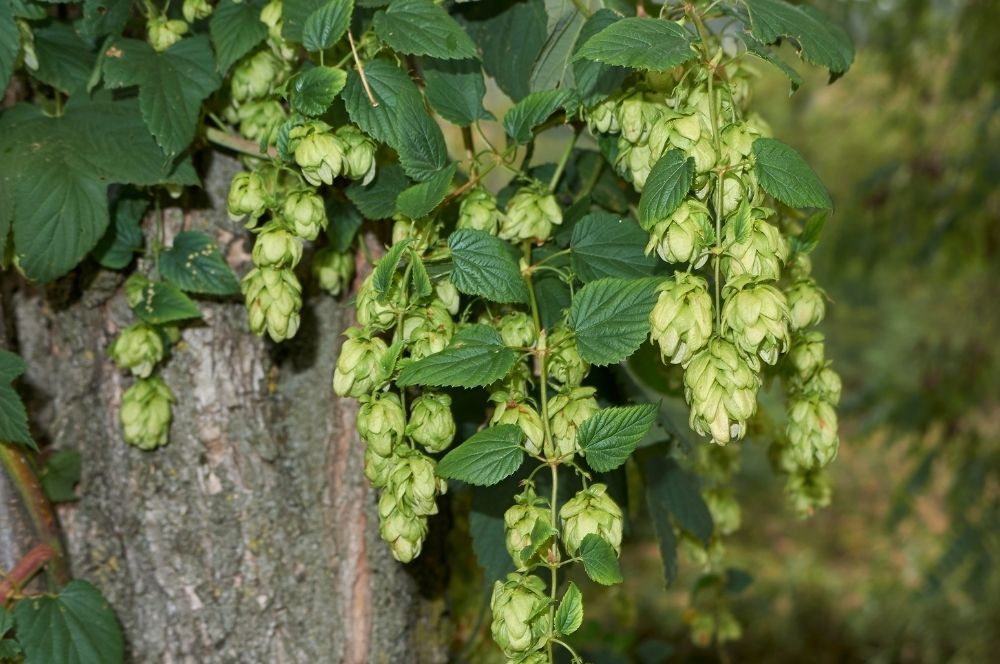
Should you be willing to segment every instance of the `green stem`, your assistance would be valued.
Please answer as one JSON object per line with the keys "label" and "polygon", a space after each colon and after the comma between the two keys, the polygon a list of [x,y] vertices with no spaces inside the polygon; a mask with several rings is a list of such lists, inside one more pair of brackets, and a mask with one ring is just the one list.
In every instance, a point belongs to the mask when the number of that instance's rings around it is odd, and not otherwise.
{"label": "green stem", "polygon": [[258,158],[271,157],[277,157],[277,152],[275,148],[269,148],[265,154],[261,152],[258,144],[218,129],[209,127],[205,129],[205,137],[210,142],[242,154]]}
{"label": "green stem", "polygon": [[548,189],[554,193],[574,148],[576,142],[580,134],[581,127],[576,127],[572,137],[567,143],[566,147],[549,182]]}
{"label": "green stem", "polygon": [[[402,333],[402,329],[403,321],[408,304],[408,292],[407,288],[414,261],[412,255],[410,260],[405,267],[401,283],[402,287],[401,298],[401,305],[397,313],[396,324],[393,334],[393,344],[397,341]],[[400,401],[402,409],[405,415],[407,409],[405,387],[399,390]],[[397,437],[397,444],[400,445],[404,442],[405,434],[405,426],[399,430]]]}

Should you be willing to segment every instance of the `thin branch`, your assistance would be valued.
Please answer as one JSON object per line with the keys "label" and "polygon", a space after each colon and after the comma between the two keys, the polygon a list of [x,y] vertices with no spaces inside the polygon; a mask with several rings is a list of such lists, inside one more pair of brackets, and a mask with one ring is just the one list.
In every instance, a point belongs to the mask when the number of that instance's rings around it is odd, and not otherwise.
{"label": "thin branch", "polygon": [[254,142],[216,128],[207,127],[205,131],[205,136],[208,141],[240,153],[259,158],[268,157],[272,158],[277,156],[277,150],[273,147],[269,148],[266,152],[262,152],[258,144]]}
{"label": "thin branch", "polygon": [[348,29],[347,33],[353,58],[363,86],[372,107],[376,109],[379,105],[369,85],[364,69],[357,52],[356,45],[351,32]]}
{"label": "thin branch", "polygon": [[49,562],[56,558],[56,553],[49,544],[43,543],[37,545],[26,554],[0,583],[0,607],[4,606],[10,598],[19,593],[22,587]]}

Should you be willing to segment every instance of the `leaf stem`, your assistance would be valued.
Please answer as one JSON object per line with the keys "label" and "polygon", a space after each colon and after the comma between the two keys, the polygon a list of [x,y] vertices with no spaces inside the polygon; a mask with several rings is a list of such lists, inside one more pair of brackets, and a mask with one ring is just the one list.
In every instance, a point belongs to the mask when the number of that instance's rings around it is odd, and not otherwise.
{"label": "leaf stem", "polygon": [[379,104],[374,95],[369,85],[364,69],[357,52],[356,45],[350,30],[348,30],[347,34],[353,58],[361,81],[364,89],[373,108],[379,107]]}

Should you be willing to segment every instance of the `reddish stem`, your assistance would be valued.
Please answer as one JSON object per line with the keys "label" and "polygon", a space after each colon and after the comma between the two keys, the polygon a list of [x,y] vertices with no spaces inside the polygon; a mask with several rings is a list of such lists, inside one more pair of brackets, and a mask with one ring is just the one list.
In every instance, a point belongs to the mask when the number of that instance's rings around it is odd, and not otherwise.
{"label": "reddish stem", "polygon": [[45,543],[37,545],[26,554],[0,583],[0,607],[5,606],[9,599],[49,562],[56,558],[56,553],[50,545]]}

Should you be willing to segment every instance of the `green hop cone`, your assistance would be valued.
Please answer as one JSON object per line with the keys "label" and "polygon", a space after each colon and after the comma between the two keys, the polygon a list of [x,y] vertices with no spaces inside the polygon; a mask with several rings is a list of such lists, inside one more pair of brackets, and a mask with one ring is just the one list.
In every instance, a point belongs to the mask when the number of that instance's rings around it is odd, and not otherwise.
{"label": "green hop cone", "polygon": [[358,290],[356,301],[356,313],[358,321],[362,326],[375,330],[385,330],[396,324],[396,307],[395,302],[400,296],[400,288],[399,279],[394,279],[389,291],[388,295],[384,301],[380,299],[374,289],[372,272],[362,283]]}
{"label": "green hop cone", "polygon": [[739,640],[742,636],[742,627],[730,609],[723,607],[715,607],[705,611],[690,609],[685,619],[689,623],[692,642],[703,648],[710,647],[713,642],[723,643],[729,641]]}
{"label": "green hop cone", "polygon": [[498,233],[502,217],[495,199],[491,193],[481,186],[475,186],[466,193],[461,202],[456,227],[458,229],[469,229],[485,231],[495,235]]}
{"label": "green hop cone", "polygon": [[505,424],[514,424],[520,427],[526,436],[525,447],[530,454],[537,455],[541,454],[545,436],[543,420],[537,410],[526,402],[520,395],[504,391],[497,391],[490,394],[490,401],[496,404],[490,425]]}
{"label": "green hop cone", "polygon": [[460,306],[460,295],[458,291],[449,279],[445,278],[435,284],[434,288],[436,297],[440,300],[445,307],[452,316],[457,316]]}
{"label": "green hop cone", "polygon": [[422,549],[422,545],[428,530],[427,517],[414,514],[387,486],[381,493],[378,504],[380,537],[388,544],[395,559],[403,563],[407,563],[418,557]]}
{"label": "green hop cone", "polygon": [[239,121],[239,134],[248,140],[258,142],[267,139],[267,144],[273,144],[278,127],[284,122],[286,118],[284,109],[279,102],[272,100],[261,100],[244,103],[237,111],[237,117]]}
{"label": "green hop cone", "polygon": [[802,396],[816,398],[834,406],[839,403],[842,392],[842,382],[840,377],[830,366],[825,366],[810,375],[807,381],[801,381],[794,377],[792,381],[792,390]]}
{"label": "green hop cone", "polygon": [[395,443],[406,425],[405,413],[398,395],[391,392],[386,392],[360,397],[362,405],[358,413],[356,424],[359,434],[377,454],[383,457],[388,457],[392,455]]}
{"label": "green hop cone", "polygon": [[821,322],[825,315],[826,306],[824,293],[811,278],[796,280],[785,292],[790,312],[790,321],[791,329],[797,331],[816,325]]}
{"label": "green hop cone", "polygon": [[651,128],[649,138],[649,145],[657,159],[669,150],[675,148],[689,153],[703,136],[702,121],[697,113],[684,114],[665,110]]}
{"label": "green hop cone", "polygon": [[677,272],[672,279],[664,282],[657,289],[660,294],[650,314],[651,339],[659,345],[662,361],[685,365],[694,354],[705,346],[712,334],[713,322],[713,304],[707,283],[703,278],[687,273]]}
{"label": "green hop cone", "polygon": [[353,277],[355,268],[355,258],[352,252],[339,252],[330,247],[326,247],[316,253],[310,266],[311,272],[320,287],[332,295],[337,296],[348,287]]}
{"label": "green hop cone", "polygon": [[577,442],[577,433],[580,426],[600,408],[594,396],[596,389],[591,387],[566,387],[548,401],[550,431],[555,449],[544,449],[547,458],[564,460],[573,456],[579,449]]}
{"label": "green hop cone", "polygon": [[261,22],[267,26],[270,39],[276,42],[282,42],[283,16],[283,0],[270,0],[261,10],[259,18]]}
{"label": "green hop cone", "polygon": [[504,513],[505,535],[505,541],[507,550],[518,569],[522,569],[537,561],[538,557],[527,550],[530,546],[532,533],[538,521],[552,528],[550,509],[543,506],[543,502],[529,489],[527,493],[515,497],[515,504]]}
{"label": "green hop cone", "polygon": [[236,174],[231,182],[227,200],[227,211],[230,218],[235,221],[249,215],[249,226],[253,226],[258,218],[267,211],[267,195],[263,179],[256,173],[244,171]]}
{"label": "green hop cone", "polygon": [[426,392],[412,402],[409,424],[407,424],[406,433],[418,444],[423,446],[430,452],[435,453],[440,452],[448,448],[452,442],[456,433],[456,424],[451,411],[451,396],[441,393]]}
{"label": "green hop cone", "polygon": [[632,182],[636,191],[642,191],[652,166],[655,162],[650,149],[646,143],[633,144],[621,137],[618,142],[618,155],[615,162],[615,167],[618,173]]}
{"label": "green hop cone", "polygon": [[800,252],[796,252],[789,258],[788,267],[788,272],[792,279],[796,281],[809,278],[812,271],[812,261],[808,254]]}
{"label": "green hop cone", "polygon": [[252,261],[258,267],[283,268],[294,268],[302,258],[303,248],[303,240],[276,223],[272,222],[265,225],[258,234],[252,250]]}
{"label": "green hop cone", "polygon": [[388,348],[384,341],[378,337],[369,334],[360,328],[352,327],[345,332],[347,339],[342,345],[333,376],[333,390],[339,396],[347,396],[357,398],[369,394],[383,383],[381,366],[388,352]]}
{"label": "green hop cone", "polygon": [[648,140],[651,129],[659,118],[662,112],[661,106],[657,104],[643,100],[640,94],[621,101],[617,108],[617,118],[622,137],[630,143],[637,144]]}
{"label": "green hop cone", "polygon": [[623,516],[620,508],[608,494],[606,484],[596,483],[579,492],[562,506],[559,513],[562,531],[562,540],[569,555],[576,555],[583,540],[588,535],[593,534],[598,536],[610,545],[619,554],[623,530]]}
{"label": "green hop cone", "polygon": [[374,179],[376,172],[376,163],[375,158],[376,144],[356,127],[352,125],[344,125],[336,130],[335,135],[340,141],[344,149],[343,164],[343,172],[345,176],[353,180],[359,180],[364,184],[368,184]]}
{"label": "green hop cone", "polygon": [[550,354],[548,360],[548,372],[549,376],[567,385],[579,385],[589,372],[590,366],[579,354],[576,343],[575,334],[569,327],[560,324],[555,327],[547,340],[547,347]]}
{"label": "green hop cone", "polygon": [[331,132],[331,127],[320,121],[310,121],[290,129],[288,148],[293,154],[294,160],[301,170],[303,177],[312,185],[330,184],[340,175],[344,168],[344,154],[346,148],[340,139]]}
{"label": "green hop cone", "polygon": [[125,441],[144,450],[152,450],[167,443],[171,418],[171,403],[175,400],[172,392],[163,380],[156,376],[137,380],[123,395],[120,416]]}
{"label": "green hop cone", "polygon": [[290,226],[295,235],[310,241],[315,240],[319,233],[327,227],[328,221],[322,198],[312,190],[303,189],[290,192],[285,199],[282,210],[284,219]]}
{"label": "green hop cone", "polygon": [[654,223],[649,229],[650,237],[645,250],[647,254],[655,250],[661,259],[669,263],[691,264],[695,268],[701,267],[709,258],[709,249],[714,240],[710,210],[703,203],[689,198],[684,201],[670,216]]}
{"label": "green hop cone", "polygon": [[705,502],[711,514],[716,531],[722,535],[729,535],[738,530],[741,524],[741,506],[730,488],[716,488],[706,492],[704,496]]}
{"label": "green hop cone", "polygon": [[791,473],[788,477],[785,488],[786,498],[799,516],[804,518],[829,505],[832,497],[832,487],[828,476],[825,470],[821,469],[810,468]]}
{"label": "green hop cone", "polygon": [[530,348],[535,344],[536,336],[534,324],[530,315],[522,311],[515,311],[505,315],[500,321],[500,332],[502,340],[505,345],[517,348]]}
{"label": "green hop cone", "polygon": [[193,23],[197,20],[208,18],[212,13],[214,7],[205,0],[184,0],[182,7],[182,14],[188,23]]}
{"label": "green hop cone", "polygon": [[750,208],[737,214],[749,214],[752,218],[745,222],[752,224],[746,238],[735,238],[735,230],[738,225],[734,217],[727,220],[724,235],[726,250],[721,262],[727,283],[739,276],[746,275],[765,280],[777,280],[781,274],[781,268],[787,258],[788,251],[786,242],[778,229],[763,218],[760,208]]}
{"label": "green hop cone", "polygon": [[409,512],[418,516],[426,516],[439,513],[436,498],[447,491],[447,482],[435,475],[436,464],[433,459],[415,450],[403,448],[394,457],[395,464],[390,473],[386,491],[394,493],[398,504],[402,505]]}
{"label": "green hop cone", "polygon": [[156,329],[144,323],[136,323],[121,331],[109,348],[109,353],[112,359],[119,368],[130,370],[135,377],[142,378],[147,378],[152,372],[155,365],[164,358],[164,347],[163,340]]}
{"label": "green hop cone", "polygon": [[837,414],[832,405],[821,400],[813,398],[801,398],[790,401],[788,405],[788,419],[786,430],[792,456],[801,467],[824,466],[830,463],[836,456],[839,445]]}
{"label": "green hop cone", "polygon": [[410,359],[418,360],[443,350],[450,342],[455,330],[454,320],[445,305],[438,301],[432,301],[428,306],[415,308],[409,311],[403,321],[402,330],[402,337],[407,344]]}
{"label": "green hop cone", "polygon": [[820,332],[811,331],[797,336],[794,340],[787,356],[787,366],[793,378],[804,383],[825,366],[825,338]]}
{"label": "green hop cone", "polygon": [[585,113],[585,117],[589,131],[596,136],[600,134],[615,134],[619,132],[621,128],[618,122],[617,113],[618,102],[613,97],[600,102],[594,106]]}
{"label": "green hop cone", "polygon": [[182,20],[172,20],[161,15],[150,19],[147,23],[147,37],[149,45],[158,53],[166,50],[182,39],[188,30],[188,24]]}
{"label": "green hop cone", "polygon": [[554,225],[561,225],[563,220],[562,212],[553,194],[539,183],[518,189],[507,204],[506,213],[501,219],[499,237],[506,240],[523,240],[544,241],[550,237]]}
{"label": "green hop cone", "polygon": [[284,81],[286,70],[284,63],[276,56],[267,50],[262,50],[243,60],[234,68],[231,79],[230,95],[236,103],[265,98]]}
{"label": "green hop cone", "polygon": [[507,582],[496,581],[494,587],[490,604],[492,616],[491,631],[493,639],[509,659],[519,660],[525,655],[543,648],[547,641],[550,628],[550,619],[549,612],[544,610],[549,601],[545,591],[545,583],[536,576],[524,573],[512,573],[507,576]]}
{"label": "green hop cone", "polygon": [[725,301],[721,312],[722,334],[748,355],[756,355],[769,364],[775,364],[780,354],[787,351],[790,341],[788,321],[789,317],[788,307],[783,293],[772,285],[756,282],[751,278],[744,276],[727,283],[723,290]]}
{"label": "green hop cone", "polygon": [[364,459],[364,471],[365,475],[373,487],[381,489],[385,487],[388,483],[391,472],[395,465],[393,457],[385,457],[378,454],[373,447],[366,445]]}
{"label": "green hop cone", "polygon": [[267,267],[259,267],[252,270],[242,279],[241,286],[246,302],[251,330],[260,337],[266,331],[273,341],[280,342],[294,336],[298,329],[300,321],[299,312],[302,306],[301,287],[293,272],[288,269],[278,269]]}
{"label": "green hop cone", "polygon": [[704,349],[695,354],[685,369],[684,378],[686,399],[691,409],[689,425],[697,434],[711,436],[714,443],[723,444],[740,439],[745,435],[747,420],[755,413],[757,405],[756,395],[760,385],[759,364],[754,358],[745,356],[730,342],[720,337],[712,337]]}

